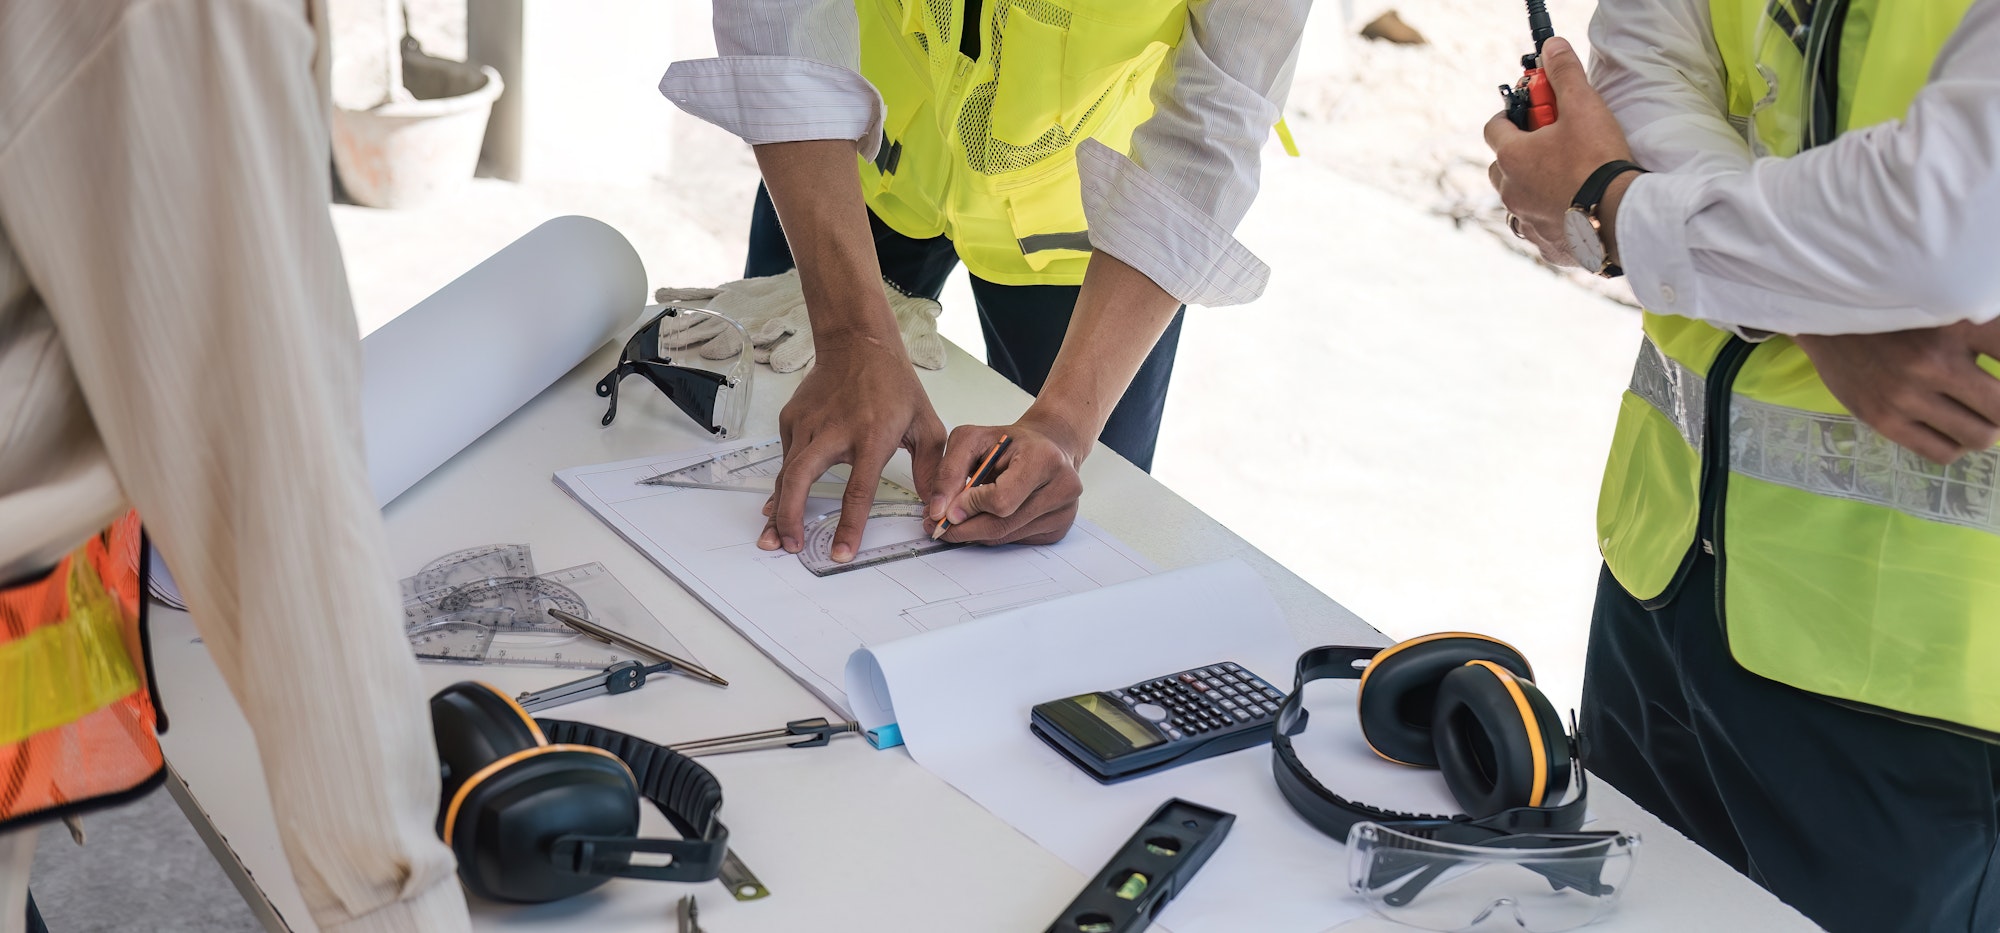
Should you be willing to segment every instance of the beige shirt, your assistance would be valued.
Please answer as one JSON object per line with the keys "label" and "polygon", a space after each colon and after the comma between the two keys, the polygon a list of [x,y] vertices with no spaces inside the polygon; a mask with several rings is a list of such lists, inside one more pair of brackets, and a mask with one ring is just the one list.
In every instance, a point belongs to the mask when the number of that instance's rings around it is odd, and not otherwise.
{"label": "beige shirt", "polygon": [[368,485],[360,440],[358,336],[330,218],[326,122],[313,72],[315,36],[298,0],[0,0],[0,580],[49,565],[129,506],[139,509],[228,685],[254,728],[286,851],[315,920],[323,929],[453,931],[469,927],[450,852],[433,835],[439,785],[425,692],[402,637],[382,524]]}

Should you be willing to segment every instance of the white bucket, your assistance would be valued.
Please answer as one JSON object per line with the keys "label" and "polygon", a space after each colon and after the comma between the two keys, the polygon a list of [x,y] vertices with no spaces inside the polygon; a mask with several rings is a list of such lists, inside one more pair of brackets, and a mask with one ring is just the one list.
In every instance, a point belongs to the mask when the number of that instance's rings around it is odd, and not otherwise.
{"label": "white bucket", "polygon": [[397,100],[362,112],[335,107],[331,139],[335,166],[349,197],[358,204],[380,208],[407,208],[458,190],[474,174],[492,105],[504,86],[494,68],[432,57],[406,45],[403,54],[403,84],[412,99]]}

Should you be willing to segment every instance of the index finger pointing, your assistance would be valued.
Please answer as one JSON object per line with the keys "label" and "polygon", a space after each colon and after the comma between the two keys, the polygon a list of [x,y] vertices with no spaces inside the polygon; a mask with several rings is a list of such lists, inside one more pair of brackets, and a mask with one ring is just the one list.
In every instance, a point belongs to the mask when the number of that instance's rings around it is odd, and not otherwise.
{"label": "index finger pointing", "polygon": [[844,563],[851,560],[860,547],[865,526],[869,518],[880,475],[887,463],[886,459],[858,460],[854,462],[843,496],[840,514],[830,555],[837,562]]}
{"label": "index finger pointing", "polygon": [[785,450],[783,465],[776,479],[775,504],[771,518],[786,551],[797,554],[803,547],[804,533],[803,526],[805,505],[813,483],[840,460],[835,450],[808,443],[802,450]]}

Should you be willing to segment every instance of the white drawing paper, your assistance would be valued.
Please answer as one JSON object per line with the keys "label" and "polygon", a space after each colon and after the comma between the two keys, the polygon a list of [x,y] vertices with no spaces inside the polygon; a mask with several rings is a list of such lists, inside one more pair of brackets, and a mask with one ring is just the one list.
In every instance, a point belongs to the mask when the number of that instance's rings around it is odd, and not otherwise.
{"label": "white drawing paper", "polygon": [[[1267,743],[1108,786],[1100,784],[1029,732],[1030,711],[1037,703],[1112,688],[1231,660],[1289,693],[1299,647],[1256,571],[1235,560],[1171,571],[858,652],[850,663],[848,681],[861,721],[897,721],[913,759],[1086,875],[1093,875],[1156,807],[1175,796],[1237,816],[1229,836],[1196,878],[1161,914],[1159,926],[1183,933],[1318,933],[1368,911],[1346,888],[1346,847],[1309,826],[1283,799],[1272,777],[1272,751]],[[1296,740],[1297,751],[1322,781],[1360,800],[1420,812],[1457,812],[1438,775],[1382,761],[1361,741],[1354,711],[1354,681],[1324,681],[1308,686],[1310,725]]]}
{"label": "white drawing paper", "polygon": [[[554,481],[837,711],[852,712],[844,685],[846,663],[854,651],[1011,609],[1148,576],[1154,569],[1150,563],[1088,522],[1079,521],[1063,541],[1049,546],[972,547],[936,552],[824,577],[815,577],[793,553],[760,550],[754,542],[765,526],[758,493],[646,485],[638,481],[761,441],[752,440],[662,457],[579,467],[557,473]],[[919,519],[872,520],[864,534],[863,549],[924,535]],[[808,517],[838,510],[838,500],[809,499]]]}

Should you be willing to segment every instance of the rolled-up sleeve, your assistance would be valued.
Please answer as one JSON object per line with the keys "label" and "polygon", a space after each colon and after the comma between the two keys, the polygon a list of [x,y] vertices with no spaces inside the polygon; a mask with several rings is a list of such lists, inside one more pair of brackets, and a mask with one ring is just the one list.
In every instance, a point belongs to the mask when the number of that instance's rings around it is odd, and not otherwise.
{"label": "rolled-up sleeve", "polygon": [[1078,147],[1078,163],[1092,246],[1134,267],[1184,303],[1215,306],[1245,303],[1262,295],[1270,270],[1233,236],[1258,192],[1261,152],[1289,89],[1310,0],[1199,0],[1189,4],[1189,24],[1180,44],[1170,53],[1151,92],[1155,114],[1133,132],[1129,158],[1093,141]]}
{"label": "rolled-up sleeve", "polygon": [[1854,131],[1793,157],[1755,159],[1727,123],[1721,94],[1721,64],[1708,35],[1704,5],[1686,0],[1604,0],[1593,26],[1598,86],[1630,135],[1637,159],[1659,173],[1634,180],[1620,205],[1616,222],[1620,253],[1636,296],[1651,310],[1711,321],[1721,326],[1793,334],[1871,333],[1990,319],[2000,312],[2000,266],[1984,258],[2000,235],[2000,59],[1990,53],[2000,41],[2000,0],[1978,0],[1969,11],[1903,118]]}
{"label": "rolled-up sleeve", "polygon": [[859,72],[859,43],[856,8],[853,0],[716,0],[713,18],[719,57],[672,63],[658,88],[674,105],[755,145],[827,139],[853,140],[860,155],[873,158],[880,143],[884,107],[878,91]]}

